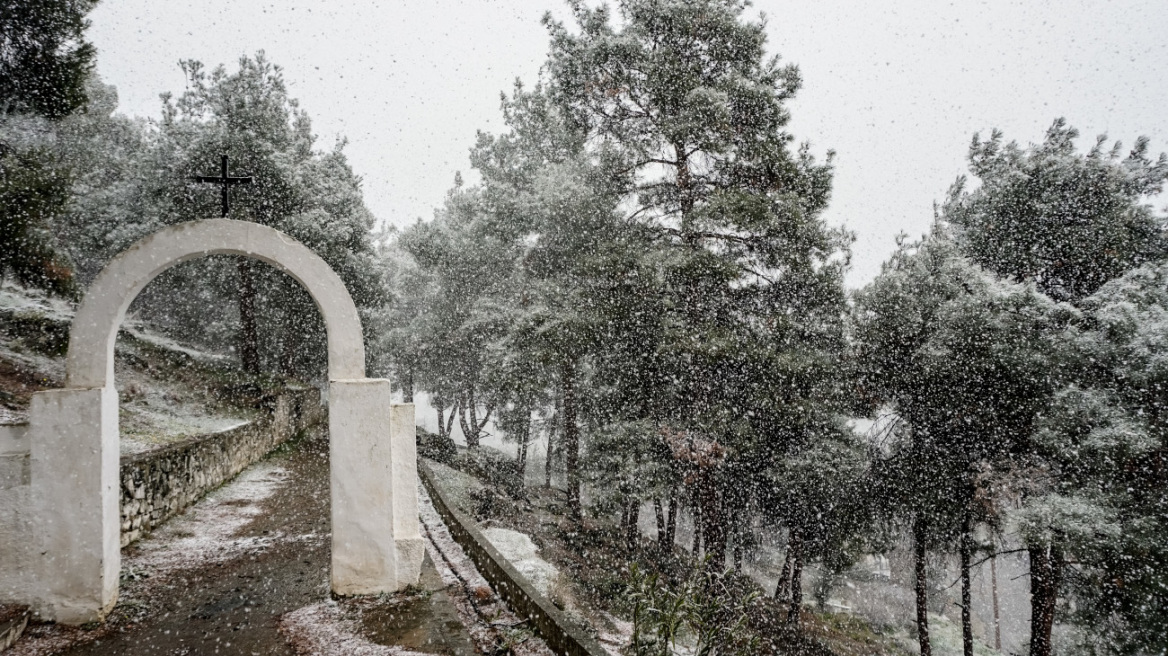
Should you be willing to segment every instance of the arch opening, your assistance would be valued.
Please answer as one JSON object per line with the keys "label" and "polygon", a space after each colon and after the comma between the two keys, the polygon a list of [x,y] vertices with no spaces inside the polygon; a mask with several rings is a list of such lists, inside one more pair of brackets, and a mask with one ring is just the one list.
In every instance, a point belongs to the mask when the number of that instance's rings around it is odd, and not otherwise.
{"label": "arch opening", "polygon": [[330,380],[364,379],[364,347],[360,319],[355,305],[339,276],[314,252],[285,234],[260,224],[226,219],[212,219],[175,225],[142,239],[113,259],[92,283],[74,319],[66,360],[66,388],[95,388],[113,384],[113,350],[118,329],[130,304],[148,283],[165,270],[186,261],[215,254],[241,255],[265,262],[289,275],[308,291],[325,320],[328,348],[328,376]]}

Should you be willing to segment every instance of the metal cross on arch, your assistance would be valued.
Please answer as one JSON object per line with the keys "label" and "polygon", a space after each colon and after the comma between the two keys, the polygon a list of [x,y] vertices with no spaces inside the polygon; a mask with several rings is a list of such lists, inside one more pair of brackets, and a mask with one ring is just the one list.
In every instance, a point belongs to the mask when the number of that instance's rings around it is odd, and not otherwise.
{"label": "metal cross on arch", "polygon": [[197,182],[219,184],[221,187],[221,205],[223,218],[228,218],[229,212],[229,194],[228,190],[230,186],[242,184],[248,184],[253,181],[253,177],[249,176],[232,176],[228,175],[229,157],[225,153],[221,158],[221,174],[218,176],[197,176],[194,178]]}

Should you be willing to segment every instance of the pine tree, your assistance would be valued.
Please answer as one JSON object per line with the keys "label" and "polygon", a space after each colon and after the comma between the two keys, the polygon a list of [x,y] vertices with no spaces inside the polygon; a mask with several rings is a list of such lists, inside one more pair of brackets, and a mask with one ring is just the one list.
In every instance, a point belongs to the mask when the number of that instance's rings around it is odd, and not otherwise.
{"label": "pine tree", "polygon": [[[251,175],[255,182],[231,189],[231,218],[262,223],[289,234],[321,256],[342,278],[359,309],[367,313],[387,300],[372,241],[373,217],[362,201],[360,181],[346,161],[343,141],[330,151],[317,151],[308,115],[288,96],[281,69],[261,54],[241,58],[237,72],[221,67],[208,71],[197,61],[182,62],[189,85],[179,97],[164,96],[163,118],[157,130],[148,133],[147,160],[123,201],[129,208],[148,207],[154,210],[144,215],[128,209],[113,215],[126,217],[126,223],[110,233],[121,241],[107,245],[113,253],[167,224],[220,216],[219,195],[193,178],[215,171],[222,154],[229,155],[233,172]],[[243,368],[253,373],[265,370],[306,377],[320,375],[325,365],[325,327],[309,294],[289,277],[249,258],[220,256],[183,264],[164,272],[135,302],[146,317],[167,328],[216,346],[235,341]],[[174,292],[191,302],[174,303]]]}
{"label": "pine tree", "polygon": [[970,171],[981,183],[971,191],[966,191],[964,177],[955,184],[942,211],[946,219],[961,229],[958,234],[963,250],[978,263],[996,273],[1019,281],[1034,280],[1040,291],[1058,300],[1076,302],[1127,270],[1167,254],[1161,219],[1146,202],[1149,196],[1159,193],[1168,174],[1168,156],[1162,154],[1154,161],[1148,157],[1148,139],[1139,138],[1128,155],[1121,159],[1122,145],[1118,142],[1105,151],[1106,136],[1101,136],[1085,155],[1077,153],[1074,144],[1079,132],[1059,119],[1050,127],[1043,142],[1024,149],[1015,142],[1003,143],[1003,134],[995,129],[986,142],[975,135],[969,153]]}
{"label": "pine tree", "polygon": [[[855,334],[859,371],[859,393],[877,407],[887,405],[901,421],[890,455],[877,465],[882,497],[897,501],[885,507],[910,524],[916,558],[917,624],[922,653],[929,653],[925,553],[936,548],[961,552],[964,568],[968,568],[972,526],[986,518],[978,516],[974,501],[980,469],[1007,464],[1015,453],[1026,450],[1035,419],[1059,383],[1052,339],[1066,312],[1029,287],[999,279],[962,256],[940,224],[921,243],[903,243],[875,281],[856,295]],[[964,628],[968,650],[972,648],[969,621]],[[967,597],[968,578],[963,571],[963,598]]]}
{"label": "pine tree", "polygon": [[[538,366],[560,407],[556,420],[568,483],[569,514],[581,518],[581,433],[583,426],[645,418],[629,410],[628,384],[621,383],[643,371],[645,359],[652,356],[651,326],[656,318],[641,314],[645,309],[641,259],[647,245],[636,230],[618,220],[615,208],[620,199],[606,173],[585,157],[583,135],[570,127],[541,84],[530,91],[517,84],[511,97],[502,100],[509,131],[499,136],[481,135],[471,158],[483,178],[482,192],[484,215],[494,238],[513,245],[516,258],[516,294],[508,322],[507,348],[511,358]],[[584,413],[582,409],[608,407],[603,416]],[[598,394],[605,394],[606,405],[595,403]]]}
{"label": "pine tree", "polygon": [[[1064,617],[1079,626],[1082,645],[1094,654],[1155,654],[1168,647],[1162,628],[1168,619],[1168,489],[1163,471],[1168,423],[1163,400],[1168,384],[1168,372],[1163,365],[1168,314],[1168,266],[1161,262],[1141,266],[1110,282],[1080,303],[1084,314],[1067,342],[1076,371],[1074,382],[1061,391],[1036,432],[1035,470],[1042,473],[1018,520],[1032,543],[1046,547],[1042,555],[1056,592],[1066,592],[1075,600],[1074,611]],[[1056,610],[1052,599],[1041,613],[1044,620]],[[1049,626],[1043,625],[1040,639],[1049,645]]]}
{"label": "pine tree", "polygon": [[[1055,299],[1085,305],[1093,293],[1135,267],[1166,255],[1162,220],[1149,206],[1148,197],[1159,192],[1168,176],[1168,156],[1150,159],[1147,138],[1139,138],[1128,155],[1121,159],[1122,146],[1118,143],[1105,150],[1106,137],[1100,137],[1086,154],[1078,153],[1073,144],[1079,133],[1060,119],[1048,130],[1044,142],[1025,149],[1012,142],[1006,145],[997,130],[984,143],[975,136],[970,152],[970,169],[982,184],[967,193],[959,179],[943,208],[943,216],[955,225],[961,250],[990,270],[1015,280],[1033,282],[1039,291]],[[1115,498],[1080,486],[1066,487],[1066,456],[1090,450],[1078,441],[1096,421],[1108,426],[1115,400],[1110,391],[1093,389],[1101,383],[1094,366],[1078,365],[1073,386],[1056,396],[1039,432],[1029,434],[1016,467],[1025,480],[1007,483],[1021,488],[1027,505],[1012,517],[1020,525],[1031,561],[1031,656],[1049,656],[1059,597],[1068,589],[1069,565],[1089,547],[1091,534],[1107,535],[1111,529],[1101,519],[1114,509]],[[1083,405],[1071,413],[1068,403]]]}
{"label": "pine tree", "polygon": [[70,263],[58,247],[52,229],[55,221],[63,212],[69,197],[70,181],[67,172],[44,150],[16,151],[0,143],[0,265],[0,278],[10,275],[23,285],[41,288],[65,295],[73,294],[76,289]]}
{"label": "pine tree", "polygon": [[[74,167],[52,149],[53,122],[82,109],[87,104],[87,83],[93,67],[94,47],[84,39],[88,21],[84,18],[97,2],[93,0],[3,0],[0,4],[0,277],[11,275],[21,284],[39,287],[68,296],[77,292],[70,260],[57,237],[56,224],[68,210]],[[43,143],[27,143],[27,133],[44,135]]]}
{"label": "pine tree", "polygon": [[577,32],[546,18],[552,40],[545,84],[570,133],[586,135],[586,158],[605,173],[629,208],[622,218],[649,248],[636,257],[659,285],[647,296],[663,313],[651,330],[651,360],[640,367],[639,395],[646,399],[641,416],[722,444],[733,453],[725,470],[713,475],[712,492],[700,495],[707,552],[719,570],[725,560],[728,531],[724,502],[728,474],[735,460],[753,464],[746,479],[760,484],[771,459],[829,418],[834,356],[842,345],[843,280],[848,234],[826,228],[819,217],[830,192],[831,166],[816,163],[806,147],[791,152],[785,104],[800,86],[797,70],[766,56],[764,24],[744,19],[745,3],[716,0],[697,2],[630,0],[619,3],[620,27],[615,27],[609,10],[572,3]]}
{"label": "pine tree", "polygon": [[417,223],[401,233],[397,245],[407,254],[423,279],[429,282],[428,294],[419,307],[402,306],[414,316],[414,320],[400,312],[395,322],[421,332],[416,354],[404,354],[417,364],[412,374],[415,384],[429,393],[440,414],[440,432],[449,432],[441,415],[444,408],[453,407],[450,423],[457,419],[468,446],[474,448],[491,416],[507,398],[497,381],[501,375],[493,346],[507,331],[509,301],[514,297],[515,246],[499,239],[488,230],[478,189],[464,187],[459,179],[433,221]]}

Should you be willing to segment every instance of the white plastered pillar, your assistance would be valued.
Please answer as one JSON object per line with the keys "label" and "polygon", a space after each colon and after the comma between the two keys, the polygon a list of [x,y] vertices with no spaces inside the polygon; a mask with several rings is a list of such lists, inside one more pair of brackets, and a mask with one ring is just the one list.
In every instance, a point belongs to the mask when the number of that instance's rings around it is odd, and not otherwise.
{"label": "white plastered pillar", "polygon": [[36,583],[30,595],[34,608],[45,618],[71,625],[100,620],[116,602],[120,567],[118,400],[115,388],[111,387],[51,390],[32,395],[29,432],[31,455],[30,469],[35,522],[34,556]]}
{"label": "white plastered pillar", "polygon": [[398,590],[418,582],[424,553],[424,545],[419,531],[414,408],[413,404],[392,404],[390,381],[377,379],[331,380],[329,398],[331,480],[332,556],[331,585],[334,592],[343,595],[372,594]]}

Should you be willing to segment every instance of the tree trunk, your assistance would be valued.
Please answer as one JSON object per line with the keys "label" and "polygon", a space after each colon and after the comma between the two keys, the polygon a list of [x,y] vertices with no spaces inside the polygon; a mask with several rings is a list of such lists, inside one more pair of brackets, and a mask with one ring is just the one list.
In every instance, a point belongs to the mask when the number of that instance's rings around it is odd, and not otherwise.
{"label": "tree trunk", "polygon": [[[486,406],[486,411],[481,421],[477,421],[473,426],[476,433],[476,442],[480,439],[484,431],[486,425],[489,421],[495,406],[492,404]],[[472,408],[472,422],[476,416]]]}
{"label": "tree trunk", "polygon": [[520,443],[518,449],[518,472],[521,483],[525,483],[528,448],[530,437],[530,412],[528,412],[527,417],[520,436]]}
{"label": "tree trunk", "polygon": [[727,532],[722,510],[721,497],[719,492],[715,475],[713,471],[707,471],[701,477],[699,484],[699,497],[702,507],[703,535],[706,553],[709,557],[709,566],[719,573],[726,567]]}
{"label": "tree trunk", "polygon": [[473,386],[468,392],[466,398],[466,409],[469,416],[468,421],[461,424],[467,444],[467,448],[477,448],[480,443],[480,427],[477,416],[477,404],[474,393]]}
{"label": "tree trunk", "polygon": [[777,601],[783,602],[789,600],[790,594],[790,588],[791,574],[793,566],[793,553],[794,555],[793,542],[787,548],[780,577],[777,583],[773,597]]}
{"label": "tree trunk", "polygon": [[681,213],[681,229],[683,240],[688,244],[693,245],[696,241],[693,236],[692,223],[691,217],[695,203],[694,198],[692,176],[684,144],[680,143],[673,143],[676,160],[676,182]]}
{"label": "tree trunk", "polygon": [[547,449],[545,461],[545,488],[550,489],[551,485],[553,459],[555,454],[554,447],[554,430],[553,432],[549,432]]}
{"label": "tree trunk", "polygon": [[962,628],[963,656],[974,656],[971,608],[971,594],[970,563],[972,551],[971,519],[968,509],[963,517],[962,528],[962,534],[960,538],[961,598],[961,616]]}
{"label": "tree trunk", "polygon": [[576,374],[574,362],[568,361],[563,364],[561,381],[562,387],[564,426],[562,447],[563,451],[568,490],[567,491],[569,514],[572,520],[577,521],[582,520],[580,472],[578,468],[579,452],[579,438],[575,392]]}
{"label": "tree trunk", "polygon": [[[449,436],[449,429],[444,422],[445,422],[444,408],[437,406],[438,424],[438,433],[440,438],[445,439]],[[450,420],[453,421],[453,415]]]}
{"label": "tree trunk", "polygon": [[656,523],[657,535],[657,540],[660,544],[664,544],[665,530],[666,520],[664,514],[663,506],[660,498],[654,498],[653,503]]}
{"label": "tree trunk", "polygon": [[562,419],[562,404],[561,399],[557,396],[554,401],[553,412],[548,433],[548,440],[545,463],[545,487],[550,489],[551,485],[553,459],[554,455],[555,437],[557,433],[557,425]]}
{"label": "tree trunk", "polygon": [[802,531],[794,530],[791,535],[791,544],[789,548],[792,560],[790,584],[791,595],[787,618],[787,623],[796,627],[800,626],[800,618],[802,603],[802,583],[801,579],[803,562],[803,546]]}
{"label": "tree trunk", "polygon": [[702,526],[701,504],[695,503],[692,508],[693,520],[693,539],[691,553],[695,559],[699,557],[699,552],[701,544]]}
{"label": "tree trunk", "polygon": [[639,543],[639,526],[640,504],[639,500],[634,498],[628,501],[628,512],[627,523],[625,527],[625,539],[629,550],[634,552]]}
{"label": "tree trunk", "polygon": [[1001,633],[1000,614],[996,565],[996,555],[990,559],[991,579],[992,604],[994,631],[994,646],[997,651],[1001,652]]}
{"label": "tree trunk", "polygon": [[240,287],[238,301],[241,329],[239,340],[239,350],[241,365],[244,371],[257,376],[260,372],[258,337],[258,331],[256,321],[256,303],[254,263],[249,258],[242,257],[237,260],[237,266]]}
{"label": "tree trunk", "polygon": [[676,486],[671,492],[668,508],[668,514],[664,541],[666,553],[672,553],[675,542],[678,511],[678,501],[677,496],[678,492]]}
{"label": "tree trunk", "polygon": [[[473,416],[474,411],[473,408],[474,402],[473,395],[463,394],[459,400],[459,410],[458,414],[459,424],[468,448],[469,449],[477,448],[479,445],[477,429],[477,424]],[[473,415],[468,423],[467,413]]]}
{"label": "tree trunk", "polygon": [[916,608],[918,635],[921,656],[931,656],[931,645],[929,637],[928,618],[928,592],[927,587],[926,550],[924,538],[925,530],[924,522],[918,517],[914,523],[915,584]]}
{"label": "tree trunk", "polygon": [[403,380],[403,403],[414,403],[414,392],[413,369],[411,367],[407,369],[406,374]]}
{"label": "tree trunk", "polygon": [[454,417],[458,412],[458,404],[455,404],[450,410],[450,419],[444,417],[442,404],[438,406],[438,437],[446,440],[450,440],[450,433],[454,428]]}
{"label": "tree trunk", "polygon": [[1061,552],[1055,545],[1029,546],[1032,611],[1030,656],[1052,656],[1051,633],[1063,565]]}

